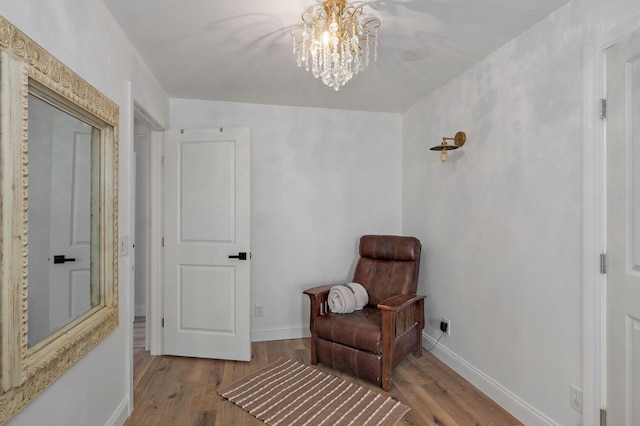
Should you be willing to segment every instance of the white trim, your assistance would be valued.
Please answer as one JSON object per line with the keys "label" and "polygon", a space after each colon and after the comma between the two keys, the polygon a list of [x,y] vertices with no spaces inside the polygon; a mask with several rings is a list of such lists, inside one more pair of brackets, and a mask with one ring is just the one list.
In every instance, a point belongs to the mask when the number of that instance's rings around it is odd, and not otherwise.
{"label": "white trim", "polygon": [[[122,321],[125,327],[125,350],[127,354],[125,372],[127,378],[126,387],[126,410],[124,419],[128,418],[134,408],[133,369],[133,323],[135,316],[134,296],[135,288],[135,276],[132,272],[132,265],[136,264],[132,256],[127,256],[124,262],[127,266],[125,270],[128,278],[125,282],[129,283],[128,294],[129,304],[126,317]],[[153,116],[147,113],[140,101],[143,97],[141,92],[130,80],[127,86],[128,91],[127,110],[123,113],[128,126],[120,126],[129,129],[128,159],[135,159],[134,146],[134,123],[135,117],[141,117],[146,126],[156,131],[160,126]],[[130,209],[130,230],[135,230],[135,194],[133,189],[129,201]],[[135,189],[135,161],[129,161],[129,182]],[[151,252],[151,265],[162,265],[161,257],[153,258],[154,252]],[[150,325],[152,332],[154,325],[159,328],[160,318],[151,317]],[[162,143],[160,136],[153,137],[158,132],[152,132],[151,143],[157,142]],[[161,185],[161,182],[153,182],[156,177],[151,175],[152,187],[150,192],[153,201],[154,183]],[[151,221],[158,220],[154,212],[161,214],[162,209],[152,210]],[[120,419],[114,416],[109,424],[123,425],[124,421],[117,423]],[[152,243],[158,241],[160,236],[155,234],[153,228],[151,234]],[[136,238],[133,232],[129,238]],[[152,350],[154,342],[151,338]],[[121,167],[125,166],[121,161]],[[152,278],[154,278],[152,267],[152,274]]]}
{"label": "white trim", "polygon": [[595,426],[600,424],[600,409],[605,407],[604,392],[605,385],[604,304],[604,277],[600,272],[600,255],[605,253],[604,234],[604,158],[603,123],[599,116],[599,103],[603,96],[603,50],[584,44],[584,82],[585,104],[583,109],[584,117],[584,145],[583,220],[583,305],[583,425],[588,426]]}
{"label": "white trim", "polygon": [[118,406],[109,420],[105,424],[105,426],[123,426],[128,417],[130,410],[130,401],[128,398],[124,398]]}
{"label": "white trim", "polygon": [[[503,386],[456,354],[451,351],[439,342],[431,352],[435,356],[491,399],[524,424],[531,426],[539,425],[542,426],[556,426],[558,423],[549,418]],[[436,342],[436,340],[424,332],[422,334],[422,344],[423,348],[431,348]]]}
{"label": "white trim", "polygon": [[[131,260],[131,256],[127,255],[120,258],[125,267],[120,269],[126,279],[119,281],[128,283],[128,287],[121,286],[120,290],[123,294],[128,291],[128,305],[124,310],[126,314],[120,323],[124,324],[126,362],[125,365],[126,383],[127,417],[132,413],[133,409],[134,392],[133,385],[133,344],[134,298],[134,284],[135,276],[131,272],[131,265],[136,259]],[[135,177],[131,177],[131,172],[135,170],[135,161],[133,161],[133,138],[134,132],[133,128],[134,116],[133,90],[130,81],[128,85],[126,110],[120,113],[126,118],[120,120],[127,124],[121,126],[121,138],[130,142],[129,144],[120,144],[120,166],[123,170],[126,166],[122,159],[125,149],[125,145],[129,147],[126,157],[129,161],[129,182],[135,182]],[[133,199],[132,193],[128,201],[130,207],[129,214],[129,226],[135,227],[135,203],[131,204]],[[128,135],[122,134],[123,129],[128,129]],[[119,234],[117,244],[120,244],[120,240],[123,236]],[[133,224],[130,223],[133,216]],[[122,229],[123,228],[119,228],[119,233]]]}
{"label": "white trim", "polygon": [[140,98],[142,97],[138,90],[137,91],[134,86],[133,90],[134,94],[133,96],[134,108],[134,112],[135,118],[147,128],[152,131],[163,131],[164,129],[162,125],[149,113],[145,107],[141,102]]}
{"label": "white trim", "polygon": [[615,44],[622,38],[640,27],[640,14],[617,26],[584,45],[584,92],[585,96],[584,115],[584,147],[583,248],[583,306],[583,425],[588,426],[598,426],[600,422],[600,409],[606,409],[606,275],[600,274],[599,255],[606,252],[606,166],[605,131],[606,121],[600,120],[598,110],[599,100],[605,97],[606,89],[604,84],[605,74],[604,60],[605,50]]}
{"label": "white trim", "polygon": [[[150,286],[147,301],[147,329],[146,333],[149,338],[145,343],[145,348],[148,344],[151,355],[161,355],[163,351],[163,337],[161,324],[163,313],[162,304],[163,262],[162,239],[163,230],[162,221],[163,204],[162,197],[163,190],[162,181],[163,134],[164,126],[157,118],[155,114],[150,113],[143,94],[134,84],[130,82],[130,100],[132,111],[130,118],[132,135],[134,131],[134,118],[138,120],[151,131],[149,143],[149,195],[150,199],[149,238],[149,268],[150,274],[149,278]],[[135,222],[135,200],[132,200],[132,221]],[[132,301],[134,289],[132,284]],[[130,147],[133,153],[133,142]]]}
{"label": "white trim", "polygon": [[162,165],[164,137],[164,132],[152,131],[149,144],[150,152],[149,166],[150,178],[150,243],[149,247],[150,267],[150,289],[147,302],[149,313],[148,317],[149,331],[149,346],[151,355],[161,355],[163,351],[163,335],[161,322],[163,315],[163,249],[162,245],[163,229],[163,169]]}
{"label": "white trim", "polygon": [[251,334],[251,341],[255,342],[296,339],[305,338],[310,338],[309,324],[304,325],[287,327],[280,327],[260,329],[252,329]]}

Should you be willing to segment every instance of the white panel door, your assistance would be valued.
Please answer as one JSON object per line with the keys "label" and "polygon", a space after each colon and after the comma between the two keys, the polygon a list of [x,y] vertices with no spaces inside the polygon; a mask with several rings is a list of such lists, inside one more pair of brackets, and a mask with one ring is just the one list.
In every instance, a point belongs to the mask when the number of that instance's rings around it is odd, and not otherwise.
{"label": "white panel door", "polygon": [[640,31],[636,31],[606,51],[607,143],[607,235],[608,266],[607,271],[607,330],[607,382],[606,403],[608,425],[640,425]]}
{"label": "white panel door", "polygon": [[250,334],[250,133],[248,128],[167,131],[165,138],[165,219],[164,354],[247,361],[251,359]]}
{"label": "white panel door", "polygon": [[50,332],[59,329],[91,308],[90,264],[91,153],[91,127],[61,111],[53,122],[51,188],[50,247],[50,279],[49,316]]}

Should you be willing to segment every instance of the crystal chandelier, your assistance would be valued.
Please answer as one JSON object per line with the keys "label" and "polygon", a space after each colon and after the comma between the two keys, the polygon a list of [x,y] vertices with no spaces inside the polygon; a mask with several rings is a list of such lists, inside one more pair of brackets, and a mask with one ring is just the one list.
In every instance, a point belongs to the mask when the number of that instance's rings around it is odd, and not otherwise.
{"label": "crystal chandelier", "polygon": [[303,25],[295,28],[290,32],[293,37],[293,51],[297,58],[297,63],[300,67],[304,64],[306,71],[311,70],[314,77],[321,78],[324,84],[338,91],[340,87],[345,85],[353,76],[366,67],[369,63],[370,50],[373,49],[373,59],[377,61],[377,47],[378,43],[377,28],[381,25],[381,21],[375,17],[363,18],[363,4],[357,5],[350,4],[345,0],[326,0],[323,4],[313,6],[309,12],[304,12],[302,16]]}

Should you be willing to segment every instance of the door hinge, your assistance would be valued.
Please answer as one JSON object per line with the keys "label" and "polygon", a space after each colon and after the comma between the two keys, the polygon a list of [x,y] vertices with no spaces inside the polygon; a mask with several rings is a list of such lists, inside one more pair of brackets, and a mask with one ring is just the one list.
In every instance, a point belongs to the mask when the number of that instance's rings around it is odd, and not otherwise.
{"label": "door hinge", "polygon": [[606,409],[601,409],[600,412],[600,426],[606,426],[607,424],[607,414]]}
{"label": "door hinge", "polygon": [[165,165],[165,158],[166,157],[162,156],[161,161],[161,167],[163,167],[164,169]]}
{"label": "door hinge", "polygon": [[162,237],[161,240],[161,246],[164,247],[164,237]]}
{"label": "door hinge", "polygon": [[600,273],[602,274],[606,274],[606,253],[605,255],[604,253],[600,255]]}
{"label": "door hinge", "polygon": [[161,323],[161,327],[164,328],[165,324],[165,320],[166,319],[162,318]]}
{"label": "door hinge", "polygon": [[605,119],[606,117],[607,107],[606,109],[607,104],[606,99],[600,99],[599,104],[599,109],[600,119]]}

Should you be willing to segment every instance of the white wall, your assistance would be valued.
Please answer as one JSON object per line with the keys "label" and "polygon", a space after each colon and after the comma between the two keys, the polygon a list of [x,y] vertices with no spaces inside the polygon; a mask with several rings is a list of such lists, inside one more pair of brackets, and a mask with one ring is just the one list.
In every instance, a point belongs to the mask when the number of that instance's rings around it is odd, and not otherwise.
{"label": "white wall", "polygon": [[[168,122],[169,99],[101,1],[0,0],[0,13],[21,30],[120,106],[121,119],[120,136],[120,196],[119,211],[121,236],[129,234],[130,194],[131,127],[127,118],[132,115],[129,96],[129,80],[146,101],[145,106],[158,120]],[[47,389],[11,421],[11,425],[29,425],[48,424],[78,426],[117,423],[127,416],[129,405],[129,379],[128,362],[131,343],[127,331],[131,321],[129,259],[121,256],[119,269],[120,283],[120,326],[115,331]]]}
{"label": "white wall", "polygon": [[[427,295],[427,332],[436,338],[438,322],[443,315],[452,321],[452,335],[440,340],[448,355],[525,404],[540,419],[564,425],[580,424],[580,415],[569,408],[569,384],[582,385],[582,237],[583,43],[640,12],[637,0],[573,1],[402,115],[181,100],[171,101],[171,128],[186,128],[246,126],[252,129],[252,303],[264,305],[264,318],[252,324],[253,340],[299,336],[306,329],[308,309],[301,290],[313,284],[345,281],[352,273],[358,235],[365,233],[404,233],[418,236],[425,247],[420,291]],[[120,235],[129,235],[132,136],[128,84],[131,80],[146,109],[162,122],[168,122],[168,98],[100,1],[0,0],[1,14],[121,106],[121,150]],[[131,314],[129,258],[120,258],[121,326],[18,415],[11,425],[54,424],[108,424],[128,409],[127,332]],[[468,143],[443,166],[427,148],[459,130],[467,131]]]}
{"label": "white wall", "polygon": [[[497,391],[497,395],[528,424],[580,425],[581,415],[569,407],[569,385],[582,387],[583,183],[584,45],[619,23],[640,13],[640,3],[635,0],[596,1],[572,1],[403,114],[403,232],[417,235],[424,243],[424,263],[419,290],[427,295],[427,333],[434,338],[439,337],[438,323],[443,316],[451,320],[451,336],[443,337],[438,355],[490,392]],[[467,144],[460,150],[451,152],[450,162],[440,165],[437,154],[426,149],[459,130],[467,132]]]}
{"label": "white wall", "polygon": [[264,318],[252,320],[252,341],[299,337],[308,332],[308,301],[301,291],[309,286],[346,281],[351,278],[357,253],[358,237],[367,233],[401,233],[401,114],[370,113],[350,111],[171,99],[171,128],[246,127],[251,128],[252,182],[252,248],[252,303],[264,306]]}

